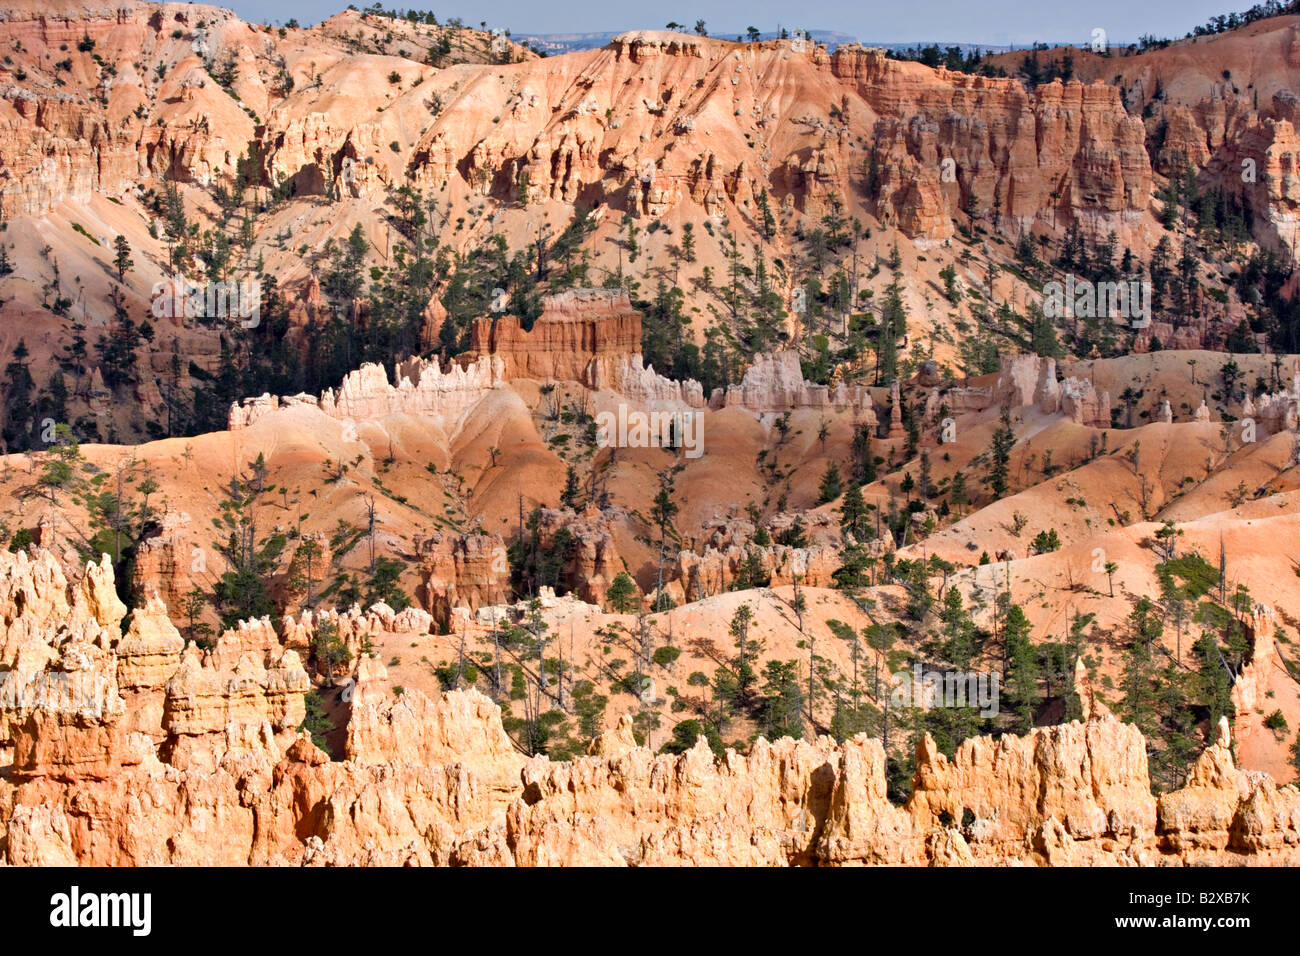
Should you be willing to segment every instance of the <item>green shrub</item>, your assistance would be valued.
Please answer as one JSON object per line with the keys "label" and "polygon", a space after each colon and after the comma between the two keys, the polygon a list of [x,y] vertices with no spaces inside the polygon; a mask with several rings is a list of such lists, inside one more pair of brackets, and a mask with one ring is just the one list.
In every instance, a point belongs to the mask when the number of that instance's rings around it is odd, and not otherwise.
{"label": "green shrub", "polygon": [[652,658],[655,664],[664,667],[669,667],[677,660],[681,653],[680,649],[667,645],[656,649],[653,653]]}

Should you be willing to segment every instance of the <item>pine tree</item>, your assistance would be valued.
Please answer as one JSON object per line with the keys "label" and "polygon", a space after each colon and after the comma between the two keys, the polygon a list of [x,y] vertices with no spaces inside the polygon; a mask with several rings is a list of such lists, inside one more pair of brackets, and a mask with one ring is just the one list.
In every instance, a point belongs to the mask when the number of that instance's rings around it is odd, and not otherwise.
{"label": "pine tree", "polygon": [[1021,731],[1026,732],[1034,726],[1033,714],[1037,697],[1038,665],[1036,651],[1030,640],[1030,623],[1019,605],[1012,604],[1007,611],[1004,627],[1004,654],[1008,663],[1007,687],[1015,703]]}
{"label": "pine tree", "polygon": [[1163,625],[1153,613],[1156,604],[1144,595],[1135,605],[1127,620],[1132,632],[1132,640],[1125,652],[1122,676],[1123,697],[1121,703],[1121,711],[1126,720],[1134,722],[1148,739],[1152,740],[1159,736],[1155,700],[1153,646],[1163,633]]}
{"label": "pine tree", "polygon": [[765,187],[760,193],[757,201],[761,219],[762,232],[765,238],[769,240],[773,238],[775,231],[775,219],[771,210],[769,198]]}
{"label": "pine tree", "polygon": [[898,376],[898,339],[907,334],[906,319],[906,311],[902,299],[900,280],[896,275],[894,279],[886,289],[881,318],[881,326],[877,343],[877,384],[888,385]]}
{"label": "pine tree", "polygon": [[749,637],[749,629],[753,622],[754,616],[752,606],[746,603],[739,606],[734,613],[729,625],[729,632],[735,644],[737,655],[732,662],[735,679],[735,704],[743,710],[751,710],[756,701],[757,675],[753,667],[761,651],[761,644]]}
{"label": "pine tree", "polygon": [[214,543],[214,547],[226,560],[227,568],[218,579],[213,590],[213,599],[224,627],[230,627],[241,620],[269,616],[274,620],[278,614],[271,596],[270,582],[279,567],[287,541],[286,535],[278,531],[266,536],[258,533],[256,508],[258,496],[251,481],[246,478],[231,476],[217,525],[219,532],[224,532],[225,538]]}
{"label": "pine tree", "polygon": [[683,232],[681,246],[683,260],[689,263],[695,263],[697,258],[695,247],[694,224],[689,222],[683,225]]}
{"label": "pine tree", "polygon": [[31,447],[32,435],[37,432],[32,401],[35,388],[27,361],[29,353],[24,340],[20,338],[5,369],[6,386],[4,401],[4,421],[0,429],[6,448],[10,451],[24,450]]}
{"label": "pine tree", "polygon": [[824,504],[832,501],[839,497],[842,491],[839,471],[835,463],[831,461],[822,477],[819,492],[818,504]]}
{"label": "pine tree", "polygon": [[1010,455],[1016,441],[1012,428],[1009,408],[1003,407],[1000,424],[994,433],[992,441],[990,470],[986,481],[996,498],[1000,498],[1007,491],[1010,471]]}
{"label": "pine tree", "polygon": [[119,282],[123,282],[125,274],[135,266],[130,254],[130,247],[125,235],[118,234],[114,241],[115,254],[114,263],[118,276]]}
{"label": "pine tree", "polygon": [[802,716],[804,704],[802,686],[798,676],[798,667],[794,661],[769,660],[764,668],[763,696],[759,709],[758,719],[760,730],[768,739],[775,740],[782,737],[803,738]]}
{"label": "pine tree", "polygon": [[663,565],[665,554],[666,536],[679,509],[677,505],[672,499],[672,475],[666,472],[659,475],[660,487],[654,499],[652,509],[652,519],[660,531],[659,552],[655,596],[655,610],[662,610],[665,597],[663,590]]}
{"label": "pine tree", "polygon": [[841,504],[841,529],[846,534],[850,534],[857,540],[863,540],[866,527],[867,510],[861,491],[861,486],[856,482],[850,482],[847,488],[844,492]]}
{"label": "pine tree", "polygon": [[636,583],[626,571],[620,571],[614,578],[606,592],[606,602],[614,612],[626,614],[635,612],[640,607],[640,600]]}
{"label": "pine tree", "polygon": [[307,731],[311,736],[312,742],[319,748],[327,753],[332,753],[326,736],[335,729],[335,725],[329,719],[324,709],[320,694],[313,690],[308,692],[304,699],[305,708],[303,720],[296,730],[301,731]]}
{"label": "pine tree", "polygon": [[316,630],[311,643],[311,651],[319,672],[321,672],[326,686],[331,687],[335,686],[335,675],[337,668],[349,662],[352,656],[346,641],[340,633],[336,621],[324,619],[317,622]]}
{"label": "pine tree", "polygon": [[952,505],[960,517],[963,508],[971,502],[966,487],[966,478],[964,472],[958,470],[953,475],[949,487],[949,498]]}
{"label": "pine tree", "polygon": [[1209,631],[1205,631],[1192,648],[1197,662],[1197,697],[1207,706],[1210,726],[1216,726],[1220,717],[1232,714],[1231,691],[1231,678],[1215,636]]}
{"label": "pine tree", "polygon": [[1051,320],[1044,315],[1040,307],[1033,305],[1030,310],[1031,332],[1030,350],[1040,356],[1060,359],[1065,356],[1065,351],[1057,336],[1056,330]]}
{"label": "pine tree", "polygon": [[1134,640],[1124,652],[1121,686],[1124,692],[1120,705],[1121,712],[1126,720],[1135,724],[1150,741],[1156,736],[1154,699],[1152,684],[1153,664],[1149,649],[1143,642]]}
{"label": "pine tree", "polygon": [[852,452],[853,462],[852,477],[855,482],[862,485],[869,485],[877,479],[877,472],[875,458],[872,447],[872,438],[869,425],[860,425],[855,426],[852,442]]}
{"label": "pine tree", "polygon": [[580,490],[580,486],[574,466],[568,465],[566,473],[565,485],[560,498],[561,505],[568,508],[576,508]]}

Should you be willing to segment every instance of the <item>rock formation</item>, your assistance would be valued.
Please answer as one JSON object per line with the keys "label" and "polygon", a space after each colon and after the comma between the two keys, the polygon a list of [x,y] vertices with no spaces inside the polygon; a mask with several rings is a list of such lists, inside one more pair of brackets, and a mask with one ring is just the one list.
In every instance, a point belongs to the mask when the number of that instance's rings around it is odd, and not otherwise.
{"label": "rock formation", "polygon": [[950,762],[927,737],[918,748],[916,786],[907,808],[921,828],[960,823],[968,812],[975,818],[969,826],[975,856],[1005,857],[1024,845],[1026,837],[1045,839],[1044,855],[1057,854],[1050,862],[1067,863],[1072,855],[1061,847],[1077,845],[1089,855],[1097,851],[1126,855],[1140,851],[1154,829],[1156,803],[1150,792],[1144,740],[1136,728],[1113,719],[1038,728],[1025,737],[973,738],[961,744]]}
{"label": "rock formation", "polygon": [[[347,647],[353,661],[360,661],[367,640],[372,641],[382,633],[423,634],[429,633],[434,623],[434,617],[424,609],[409,607],[399,612],[380,602],[364,610],[356,605],[344,610],[329,608],[303,609],[296,618],[286,618],[283,625],[283,645],[307,657],[322,625],[328,625]],[[247,633],[262,635],[265,639],[257,643],[253,650],[274,650],[275,638],[268,621],[264,626],[258,621]]]}
{"label": "rock formation", "polygon": [[[798,517],[808,540],[807,546],[797,547],[772,542],[773,538],[792,527],[797,516],[780,512],[765,523],[769,544],[761,545],[754,542],[755,526],[744,518],[718,517],[704,522],[701,536],[690,540],[690,547],[679,552],[665,574],[665,591],[678,603],[697,600],[732,589],[737,582],[748,577],[751,585],[775,587],[797,583],[807,587],[834,587],[834,572],[840,568],[839,536],[828,514],[816,513]],[[867,543],[868,553],[879,554],[892,547],[892,536],[884,536]]]}
{"label": "rock formation", "polygon": [[1093,428],[1111,428],[1111,403],[1109,391],[1098,393],[1091,381],[1074,377],[1057,380],[1056,359],[1027,354],[1014,356],[1003,356],[1002,365],[992,396],[993,402],[1004,407],[1017,408],[1035,405],[1045,414],[1062,414],[1074,422]]}
{"label": "rock formation", "polygon": [[[1038,83],[930,68],[854,44],[747,43],[637,30],[596,49],[543,60],[469,31],[352,10],[312,29],[256,27],[220,10],[129,1],[56,11],[14,0],[0,19],[0,216],[4,221],[6,351],[25,336],[36,406],[64,399],[76,444],[30,451],[39,414],[4,461],[0,595],[0,859],[15,864],[915,865],[1300,863],[1300,792],[1246,767],[1289,770],[1277,718],[1295,719],[1286,556],[1300,439],[1206,454],[1172,418],[1208,391],[1194,420],[1245,418],[1269,435],[1300,428],[1300,376],[1236,404],[1231,369],[1166,351],[1246,340],[1234,381],[1262,383],[1287,328],[1259,319],[1300,288],[1300,274],[1276,288],[1295,258],[1299,100],[1284,87],[1300,64],[1300,22],[1259,26],[1246,37],[1269,48],[1173,75],[1161,50],[1078,60],[1079,81]],[[812,690],[822,660],[826,687],[849,654],[857,689],[861,650],[830,623],[893,625],[916,615],[916,574],[942,574],[940,596],[971,597],[973,629],[991,613],[975,561],[998,561],[995,593],[1025,609],[1038,640],[1091,619],[1103,635],[1170,571],[1141,561],[1144,529],[1121,508],[1132,492],[1178,524],[1189,554],[1232,551],[1234,567],[1274,582],[1280,622],[1257,607],[1247,656],[1229,676],[1237,725],[1217,727],[1182,788],[1153,797],[1148,742],[1092,689],[1113,686],[1120,647],[1100,639],[1074,677],[1083,720],[962,742],[921,738],[908,800],[892,801],[891,749],[871,737],[754,740],[751,708],[734,718],[734,748],[687,740],[679,717],[663,754],[636,744],[646,718],[704,709],[734,610],[752,597],[760,655],[806,667],[811,724],[842,702]],[[1197,291],[1136,335],[1098,338],[1085,376],[1038,355],[1003,356],[1000,372],[950,387],[952,363],[988,369],[987,315],[1005,332],[1032,310],[1042,269],[1011,267],[1032,245],[1053,262],[1063,233],[1125,251],[1125,275],[1146,275],[1168,182],[1190,175],[1223,223]],[[259,210],[238,246],[267,282],[267,325],[238,331],[163,307],[135,350],[68,373],[66,329],[121,331],[174,270],[221,273],[221,236],[176,234],[177,201],[192,223],[249,203]],[[214,580],[195,555],[230,506],[221,491],[253,460],[281,500],[247,504],[250,522],[288,534],[269,592],[282,616],[245,620],[189,644],[167,614]],[[869,593],[832,592],[845,541],[835,500],[798,516],[785,510],[851,461],[859,478],[872,434],[892,438],[864,495],[875,520]],[[717,433],[702,457],[590,446],[590,416],[624,408],[698,413]],[[889,246],[917,375],[891,384],[886,422],[853,343],[872,330]],[[640,619],[635,677],[653,673],[665,698],[630,681],[616,647],[632,630],[600,607],[623,569],[679,607]],[[1145,472],[1109,459],[1110,393],[1146,394]],[[320,607],[362,585],[357,523],[367,504],[374,589],[395,576],[419,606]],[[1007,406],[1020,448],[1015,494],[989,501],[986,437]],[[504,545],[519,520],[554,584],[517,601]],[[84,560],[121,511],[130,495],[130,618],[108,559]],[[249,397],[228,409],[229,433],[193,435],[237,379],[318,391],[323,394]],[[641,350],[679,316],[683,362],[711,384],[667,379]],[[901,440],[971,415],[922,466],[918,500]],[[672,480],[674,554],[655,557],[656,473]],[[659,300],[651,330],[625,290],[566,288],[609,275]],[[556,717],[566,717],[548,746],[577,759],[524,756],[528,731]],[[529,299],[468,312],[497,278]],[[445,692],[448,650],[460,655],[455,678],[498,694]],[[824,331],[812,348],[828,385],[805,379],[800,350]],[[1231,234],[1238,220],[1278,254],[1276,263]],[[600,507],[550,509],[571,464],[564,500],[588,494]],[[110,264],[120,237],[136,255],[130,269]],[[517,630],[540,605],[548,636]],[[898,655],[929,651],[900,628]],[[384,362],[348,369],[355,345]],[[153,477],[170,505],[150,515]],[[608,689],[609,712],[580,709]]]}
{"label": "rock formation", "polygon": [[906,434],[902,419],[902,411],[901,390],[899,382],[896,378],[890,385],[890,417],[889,428],[887,436],[889,440],[902,440]]}
{"label": "rock formation", "polygon": [[595,389],[598,382],[611,380],[613,366],[641,352],[641,314],[632,308],[626,289],[575,289],[543,297],[542,312],[529,331],[523,331],[517,318],[508,314],[474,320],[470,350],[463,359],[469,363],[488,355],[500,360],[504,377],[579,382]]}
{"label": "rock formation", "polygon": [[500,536],[483,534],[451,534],[437,530],[429,537],[416,541],[422,583],[418,596],[424,607],[437,622],[445,626],[450,619],[453,607],[463,607],[473,611],[483,606],[508,603],[510,591],[510,571],[505,542]]}
{"label": "rock formation", "polygon": [[702,388],[696,381],[672,381],[642,365],[642,315],[633,308],[625,289],[572,289],[542,298],[542,312],[529,331],[524,331],[517,316],[505,315],[480,318],[474,321],[470,350],[458,359],[464,364],[489,358],[500,363],[502,377],[578,383],[594,391],[609,390],[641,408],[667,408],[704,407]]}
{"label": "rock formation", "polygon": [[40,549],[32,554],[0,552],[0,675],[3,703],[0,714],[0,741],[12,741],[15,729],[38,710],[75,722],[80,717],[96,718],[108,711],[120,712],[123,703],[117,693],[114,647],[121,639],[120,623],[127,610],[114,591],[112,567],[106,556],[100,564],[88,564],[79,582],[71,585],[51,551]]}
{"label": "rock formation", "polygon": [[852,411],[857,421],[867,424],[876,424],[869,391],[864,386],[848,386],[842,382],[833,388],[808,382],[803,378],[798,351],[782,350],[758,355],[737,386],[716,390],[710,400],[711,408],[738,407],[757,414],[779,413],[804,408]]}
{"label": "rock formation", "polygon": [[117,678],[118,688],[124,699],[127,725],[131,730],[146,733],[158,740],[164,736],[162,691],[179,666],[185,642],[169,618],[166,605],[157,594],[151,594],[143,606],[133,610],[128,630],[115,649],[118,657]]}
{"label": "rock formation", "polygon": [[123,639],[110,569],[92,564],[77,585],[69,585],[47,552],[0,557],[0,644],[8,664],[22,659],[37,669],[60,672],[74,663],[104,676],[99,694],[70,709],[51,699],[2,701],[13,744],[13,770],[0,784],[0,851],[11,864],[142,864],[783,865],[1032,863],[1037,864],[1297,863],[1300,852],[1300,791],[1234,768],[1225,722],[1182,790],[1151,797],[1144,740],[1135,728],[1093,711],[1091,720],[1035,729],[1023,737],[973,738],[947,759],[927,736],[919,745],[913,795],[903,807],[887,800],[883,748],[874,738],[757,741],[747,754],[713,755],[703,740],[681,755],[655,755],[635,743],[628,718],[593,742],[588,755],[566,762],[520,757],[490,700],[474,691],[427,697],[387,687],[382,665],[365,658],[357,672],[343,760],[331,760],[305,733],[295,735],[309,684],[294,651],[283,646],[264,622],[249,622],[222,635],[208,652],[190,645],[166,683],[161,741],[130,727],[117,683],[144,695],[174,658],[176,640],[155,597]]}
{"label": "rock formation", "polygon": [[[602,195],[616,207],[658,219],[689,203],[707,217],[733,209],[752,210],[764,188],[791,209],[820,216],[833,196],[851,195],[850,177],[872,151],[878,171],[875,204],[879,219],[921,239],[945,239],[953,233],[953,218],[970,200],[982,211],[1002,207],[1002,222],[1028,224],[1055,211],[1124,229],[1145,207],[1152,183],[1141,120],[1126,113],[1117,91],[1102,84],[1052,83],[1027,92],[1018,82],[952,73],[888,59],[883,51],[846,43],[829,56],[823,47],[798,48],[788,40],[746,45],[742,53],[696,37],[640,31],[623,35],[584,61],[574,60],[563,96],[548,96],[555,84],[554,67],[531,63],[513,69],[517,93],[508,106],[510,123],[485,123],[483,102],[500,98],[486,76],[469,83],[421,137],[412,163],[417,183],[435,189],[457,178],[488,194],[512,194],[524,201],[574,201],[580,195]],[[793,108],[778,106],[762,95],[764,77],[779,72],[791,89],[819,89],[819,100],[840,104],[830,118],[804,107],[807,97],[790,96]],[[700,97],[676,93],[698,87],[726,92]],[[639,94],[651,78],[654,99]]]}
{"label": "rock formation", "polygon": [[179,610],[185,597],[196,584],[192,576],[196,556],[207,543],[205,539],[196,534],[191,518],[187,513],[168,508],[158,518],[156,531],[140,542],[135,560],[132,565],[132,592],[138,594],[156,594],[167,607]]}
{"label": "rock formation", "polygon": [[250,750],[264,751],[274,763],[305,716],[303,699],[311,684],[294,650],[279,650],[278,642],[268,653],[242,652],[234,662],[222,653],[222,636],[216,652],[205,655],[193,646],[186,650],[179,667],[167,682],[163,714],[163,729],[168,735],[161,752],[168,764],[183,769],[214,770],[226,755]]}
{"label": "rock formation", "polygon": [[318,399],[307,395],[280,397],[265,395],[231,405],[228,427],[233,431],[245,428],[277,409],[299,406],[315,407],[332,418],[356,422],[377,419],[392,413],[429,417],[449,425],[503,378],[503,364],[491,358],[484,358],[466,367],[455,365],[444,373],[438,362],[415,359],[398,365],[395,384],[390,383],[384,367],[370,362],[347,375],[337,390],[328,388]]}
{"label": "rock formation", "polygon": [[581,513],[576,513],[571,509],[542,509],[539,514],[538,533],[542,549],[549,550],[557,548],[557,535],[563,530],[569,540],[563,561],[563,576],[580,600],[599,605],[604,604],[606,591],[616,575],[624,570],[606,516],[599,509],[590,506]]}
{"label": "rock formation", "polygon": [[1300,360],[1293,368],[1292,380],[1289,386],[1272,392],[1263,392],[1254,399],[1247,395],[1242,405],[1242,419],[1252,419],[1256,426],[1256,431],[1264,436],[1276,434],[1283,431],[1294,431],[1300,423]]}

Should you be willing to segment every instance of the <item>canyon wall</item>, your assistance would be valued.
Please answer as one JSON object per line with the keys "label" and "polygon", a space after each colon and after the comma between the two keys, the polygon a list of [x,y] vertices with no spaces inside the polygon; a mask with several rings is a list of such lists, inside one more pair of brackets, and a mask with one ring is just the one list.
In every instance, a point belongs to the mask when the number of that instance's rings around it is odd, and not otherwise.
{"label": "canyon wall", "polygon": [[[1027,91],[1017,80],[989,78],[888,59],[884,50],[843,45],[831,56],[831,72],[878,116],[871,140],[880,191],[877,201],[885,224],[895,224],[907,234],[943,238],[951,234],[958,210],[971,208],[1002,221],[1027,227],[1036,219],[1078,220],[1099,231],[1112,228],[1121,233],[1143,213],[1149,199],[1152,181],[1142,120],[1128,114],[1117,90],[1104,85],[1052,82]],[[948,176],[943,169],[945,159],[953,160]]]}
{"label": "canyon wall", "polygon": [[[888,59],[884,50],[845,44],[829,55],[823,47],[789,40],[731,45],[669,33],[638,31],[621,35],[600,51],[514,67],[509,97],[486,77],[470,82],[422,136],[410,163],[417,182],[435,189],[458,178],[484,194],[510,196],[524,202],[591,200],[640,216],[660,218],[689,207],[708,217],[756,213],[764,191],[779,208],[820,215],[856,191],[866,189],[880,221],[918,239],[950,238],[960,211],[972,206],[1004,229],[1040,220],[1085,222],[1090,229],[1124,233],[1140,220],[1150,199],[1152,179],[1142,120],[1127,113],[1117,90],[1102,84],[1052,83],[1027,91],[1017,80],[985,78]],[[485,123],[484,103],[500,102],[499,122]],[[779,96],[769,80],[781,77]]]}
{"label": "canyon wall", "polygon": [[[5,134],[0,172],[0,216],[41,215],[62,201],[85,205],[93,193],[120,197],[156,177],[206,184],[235,172],[237,160],[255,137],[255,120],[206,73],[202,52],[257,45],[260,30],[220,7],[177,3],[89,3],[54,16],[46,5],[18,1],[6,5],[0,31],[12,55],[0,75],[0,108]],[[64,57],[88,38],[99,61],[88,67],[77,57],[68,57],[66,80],[55,89],[28,80],[22,68],[31,54],[48,49]],[[153,58],[167,60],[170,67],[161,78],[140,67]],[[233,93],[251,92],[246,80]]]}
{"label": "canyon wall", "polygon": [[[657,219],[686,204],[711,218],[735,209],[752,215],[764,190],[779,204],[815,214],[868,181],[880,220],[918,238],[950,237],[960,211],[972,205],[1009,225],[1053,216],[1123,230],[1146,209],[1152,185],[1141,120],[1126,111],[1117,89],[1104,83],[1051,83],[1028,91],[1017,81],[962,74],[888,59],[883,50],[845,43],[835,51],[787,40],[742,45],[649,30],[623,34],[600,50],[511,64],[437,89],[433,123],[420,95],[399,99],[391,117],[366,103],[366,88],[346,83],[342,38],[322,28],[281,37],[214,7],[125,1],[110,8],[90,6],[65,19],[47,20],[37,4],[11,4],[0,35],[36,50],[91,39],[104,66],[99,72],[75,56],[63,89],[33,84],[15,64],[0,79],[9,135],[0,204],[3,216],[44,214],[60,201],[86,202],[95,191],[114,197],[164,177],[205,186],[233,173],[241,156],[257,155],[266,183],[291,183],[302,194],[378,195],[398,175],[384,154],[405,123],[426,130],[401,155],[418,186],[437,190],[454,177],[475,192],[530,202],[600,203]],[[239,71],[226,89],[211,74],[225,57],[233,57]],[[297,96],[276,96],[279,70],[297,78]],[[1188,139],[1207,119],[1192,117]],[[780,96],[769,80],[782,77]],[[294,44],[309,44],[314,60]]]}
{"label": "canyon wall", "polygon": [[[1152,165],[1162,176],[1181,177],[1190,166],[1202,191],[1221,190],[1248,214],[1255,240],[1294,260],[1297,224],[1300,220],[1300,194],[1297,190],[1296,98],[1293,76],[1300,63],[1300,17],[1272,16],[1221,34],[1186,39],[1133,56],[1097,55],[1086,49],[1068,48],[1037,54],[1041,66],[1069,55],[1075,75],[1086,82],[1111,85],[1133,115],[1144,116]],[[990,61],[1012,71],[1021,68],[1026,52],[994,54]],[[1161,342],[1169,349],[1170,339],[1162,335]]]}

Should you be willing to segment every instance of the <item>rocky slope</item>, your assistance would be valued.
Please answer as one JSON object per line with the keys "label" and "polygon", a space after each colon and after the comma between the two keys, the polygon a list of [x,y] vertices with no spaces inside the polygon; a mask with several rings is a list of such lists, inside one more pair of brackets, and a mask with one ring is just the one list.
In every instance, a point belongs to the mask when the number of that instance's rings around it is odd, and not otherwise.
{"label": "rocky slope", "polygon": [[[1292,107],[1271,78],[1261,100],[1192,86],[1167,99],[1163,149],[1139,114],[1154,82],[1174,70],[1155,53],[1120,61],[1140,95],[1081,64],[1089,83],[1026,84],[890,60],[881,50],[777,41],[746,44],[655,32],[623,34],[603,49],[542,59],[500,35],[347,11],[307,31],[251,25],[214,6],[129,2],[110,8],[63,0],[56,20],[40,5],[12,0],[0,25],[8,60],[0,66],[0,214],[15,225],[4,240],[15,271],[3,279],[6,324],[0,335],[0,358],[24,340],[44,386],[54,359],[76,340],[67,299],[94,336],[117,323],[107,297],[116,285],[132,313],[142,314],[175,266],[158,199],[173,185],[194,223],[240,246],[224,271],[247,280],[258,266],[287,293],[291,341],[302,350],[301,324],[336,311],[363,323],[365,303],[322,296],[320,252],[359,224],[380,264],[396,240],[387,223],[401,186],[415,186],[437,205],[430,231],[457,252],[500,236],[513,251],[565,229],[579,207],[593,211],[594,230],[581,249],[600,270],[633,272],[651,288],[653,270],[669,269],[703,319],[691,333],[698,341],[720,304],[704,270],[722,273],[731,236],[747,259],[755,242],[780,266],[774,285],[787,298],[803,279],[801,242],[825,215],[861,225],[851,251],[833,257],[854,277],[901,244],[904,299],[937,358],[952,358],[957,344],[931,291],[946,266],[991,300],[1026,306],[1038,293],[1017,275],[1001,239],[1058,235],[1075,224],[1096,241],[1111,232],[1142,261],[1155,244],[1153,195],[1175,152],[1205,167],[1204,177],[1239,190],[1261,241],[1282,247],[1295,210],[1287,189]],[[190,389],[222,362],[218,327],[162,314],[129,403],[154,413],[168,387]],[[88,368],[67,386],[100,424],[100,438],[142,424]],[[439,286],[431,296],[421,344],[436,346],[449,290]],[[1242,190],[1228,175],[1246,157],[1258,163],[1260,189]],[[1003,275],[989,278],[958,246],[961,232]],[[237,181],[252,189],[238,228],[227,205]],[[135,251],[133,267],[120,276],[112,262],[118,235]],[[687,224],[697,229],[698,252],[684,261],[679,246]],[[1222,61],[1230,71],[1243,69],[1243,48],[1224,43]],[[173,343],[201,372],[169,368]],[[515,333],[479,329],[476,350]],[[640,258],[632,252],[625,216],[640,235]],[[807,317],[794,314],[787,325],[796,334]],[[1219,342],[1211,328],[1194,345]],[[182,264],[197,279],[203,264]]]}
{"label": "rocky slope", "polygon": [[[126,489],[147,473],[162,487],[156,514],[142,530],[129,588],[141,625],[158,618],[153,592],[171,609],[172,626],[194,639],[215,622],[211,610],[184,611],[193,592],[208,596],[228,564],[212,522],[221,522],[230,480],[262,460],[264,491],[251,508],[257,527],[287,534],[285,555],[269,581],[276,608],[295,623],[280,635],[305,662],[319,621],[332,620],[354,657],[369,639],[392,671],[394,684],[434,695],[465,658],[499,662],[500,629],[527,617],[527,597],[512,551],[536,507],[534,562],[551,561],[561,599],[541,602],[565,662],[610,693],[603,724],[648,707],[667,725],[653,737],[659,745],[684,708],[708,706],[708,696],[689,689],[697,673],[709,678],[730,654],[725,628],[743,603],[756,612],[772,659],[804,658],[810,631],[817,654],[844,675],[854,668],[850,648],[824,630],[835,619],[856,627],[905,621],[907,640],[923,639],[932,622],[907,620],[904,592],[887,570],[897,560],[932,556],[951,563],[934,586],[954,584],[977,609],[977,624],[996,629],[997,616],[986,603],[992,588],[1010,587],[1042,643],[1056,641],[1076,612],[1095,615],[1091,667],[1115,680],[1132,602],[1160,590],[1154,540],[1162,520],[1177,521],[1187,555],[1212,558],[1226,548],[1230,587],[1275,581],[1271,595],[1255,597],[1279,609],[1270,631],[1282,642],[1275,664],[1250,671],[1255,689],[1236,709],[1235,728],[1249,767],[1291,780],[1290,736],[1265,725],[1300,719],[1300,697],[1289,664],[1296,623],[1286,609],[1299,594],[1286,555],[1266,543],[1294,520],[1293,439],[1288,424],[1300,407],[1300,386],[1216,404],[1214,418],[1255,414],[1258,439],[1248,443],[1214,420],[1204,400],[1206,379],[1219,377],[1213,354],[1168,351],[1079,364],[1031,356],[1007,356],[1001,372],[969,381],[947,379],[924,367],[895,394],[859,386],[819,386],[806,382],[796,353],[781,351],[763,357],[733,386],[706,399],[698,383],[667,380],[641,364],[639,315],[621,297],[576,295],[543,306],[544,320],[516,338],[485,340],[488,351],[445,371],[435,359],[400,363],[396,384],[377,365],[354,373],[322,396],[260,396],[230,409],[230,429],[191,440],[82,448],[79,469],[93,477],[123,473]],[[9,534],[22,534],[60,555],[65,573],[76,574],[94,519],[85,499],[36,478],[58,456],[9,456],[0,470]],[[846,477],[864,431],[884,473],[864,486],[869,539],[862,542],[869,602],[859,607],[837,577],[848,540],[841,524],[841,500],[822,501],[818,490],[828,465]],[[701,457],[672,456],[660,448],[604,448],[588,434],[599,412],[640,414],[657,408],[698,415],[703,436]],[[628,691],[627,676],[609,670],[611,636],[643,629],[635,618],[614,611],[607,591],[620,572],[635,582],[640,608],[648,610],[658,588],[679,609],[649,618],[650,646],[638,647],[651,683],[647,694]],[[371,552],[397,562],[400,586],[417,606],[399,614],[350,608],[338,589],[369,574]],[[916,411],[918,450],[928,456],[929,479],[939,489],[969,479],[964,506],[941,492],[912,514],[906,530],[884,527],[910,496],[906,482],[920,483],[924,463],[905,457],[904,402]],[[1017,443],[1009,454],[1010,489],[999,501],[986,488],[987,452],[1005,408]],[[662,552],[652,514],[661,476],[669,462],[678,512]],[[1273,356],[1236,356],[1245,380],[1277,378]],[[1184,653],[1199,634],[1167,626],[1164,647]],[[823,727],[832,719],[834,696],[822,692],[814,709]],[[1038,533],[1056,532],[1062,545],[1055,554],[1033,546]],[[570,466],[578,480],[577,502],[561,502]],[[651,666],[654,650],[682,652],[676,662]],[[1096,549],[1116,562],[1114,578],[1105,574]],[[533,363],[524,377],[505,372],[522,360]]]}

